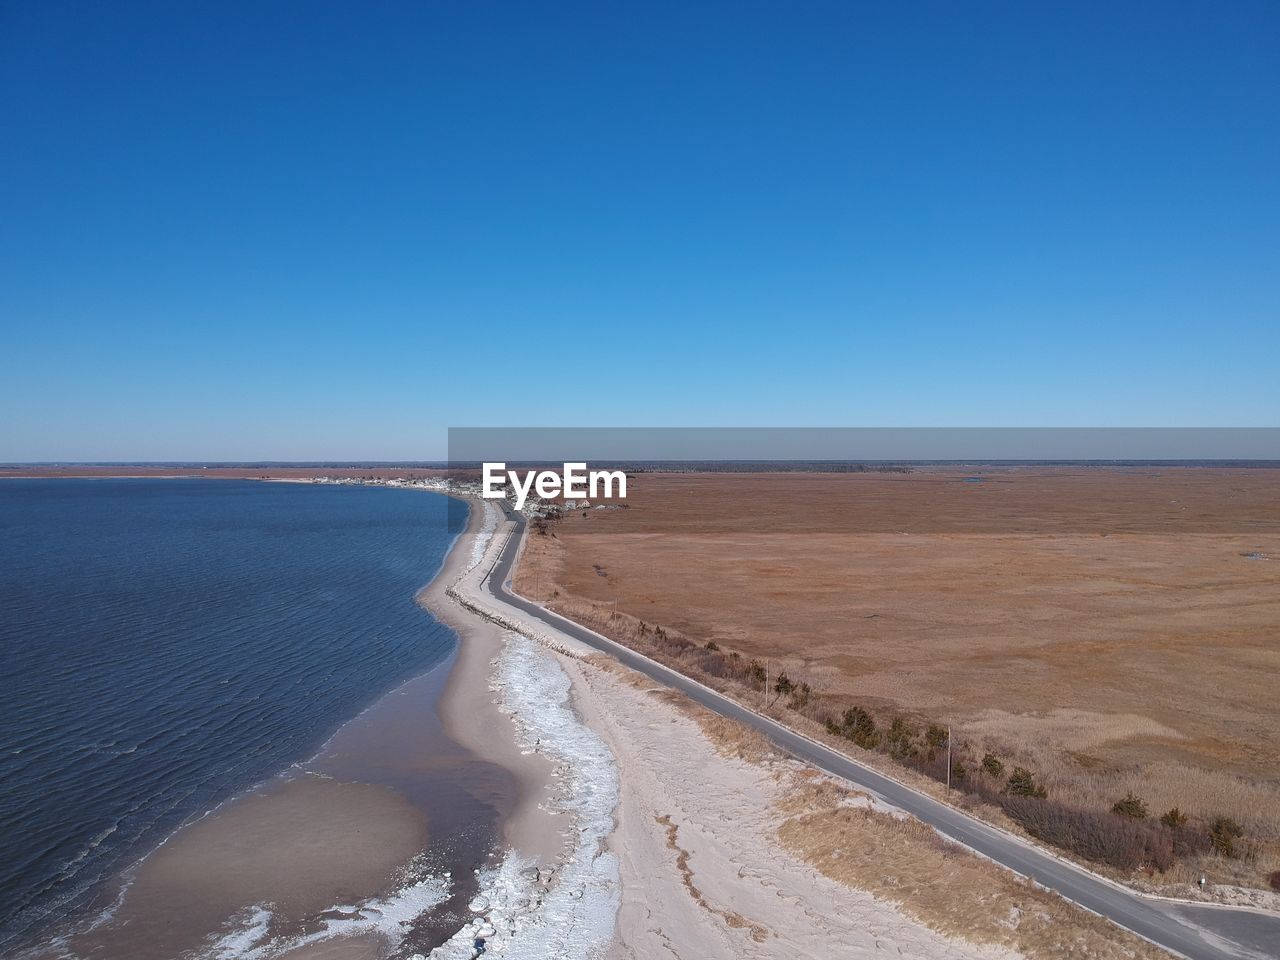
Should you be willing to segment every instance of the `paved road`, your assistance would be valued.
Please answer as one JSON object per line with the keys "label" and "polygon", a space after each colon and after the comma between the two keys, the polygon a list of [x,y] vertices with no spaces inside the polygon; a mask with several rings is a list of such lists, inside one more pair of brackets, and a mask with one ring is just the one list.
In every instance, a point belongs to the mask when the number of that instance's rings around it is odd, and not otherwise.
{"label": "paved road", "polygon": [[1177,904],[1145,898],[1103,880],[889,778],[736,703],[681,674],[510,592],[509,579],[524,527],[523,518],[507,513],[518,525],[485,583],[495,599],[588,645],[616,657],[619,661],[717,712],[759,730],[787,752],[804,761],[874,793],[956,841],[1173,952],[1194,960],[1230,960],[1280,957],[1280,917],[1246,910]]}

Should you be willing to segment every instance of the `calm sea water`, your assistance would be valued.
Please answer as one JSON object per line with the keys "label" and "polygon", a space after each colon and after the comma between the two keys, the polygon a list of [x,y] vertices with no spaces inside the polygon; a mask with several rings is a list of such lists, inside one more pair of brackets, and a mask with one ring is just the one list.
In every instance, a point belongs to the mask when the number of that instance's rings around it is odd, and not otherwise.
{"label": "calm sea water", "polygon": [[448,658],[456,638],[414,603],[413,595],[435,572],[465,520],[465,507],[427,492],[218,480],[59,480],[0,480],[0,951],[85,902],[95,886],[143,854],[186,819],[313,753],[336,728],[402,679]]}

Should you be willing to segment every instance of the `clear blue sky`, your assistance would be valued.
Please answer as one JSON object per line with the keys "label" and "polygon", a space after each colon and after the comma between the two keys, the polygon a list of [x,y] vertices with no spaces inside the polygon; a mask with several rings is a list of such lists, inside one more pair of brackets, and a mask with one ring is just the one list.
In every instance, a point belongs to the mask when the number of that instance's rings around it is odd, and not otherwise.
{"label": "clear blue sky", "polygon": [[0,459],[430,458],[442,455],[447,425],[1277,425],[1280,416],[1280,4],[1252,3],[757,4],[421,2],[410,3],[2,4],[0,22]]}

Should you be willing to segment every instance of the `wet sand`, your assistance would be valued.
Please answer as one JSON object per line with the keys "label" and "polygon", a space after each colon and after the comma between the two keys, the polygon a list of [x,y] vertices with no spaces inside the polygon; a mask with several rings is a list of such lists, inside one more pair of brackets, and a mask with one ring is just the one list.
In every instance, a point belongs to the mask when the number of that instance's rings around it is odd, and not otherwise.
{"label": "wet sand", "polygon": [[[440,575],[419,593],[418,599],[441,622],[453,629],[460,637],[458,653],[437,708],[449,737],[476,755],[511,772],[516,779],[515,803],[505,818],[505,838],[509,846],[526,856],[549,862],[557,859],[564,847],[561,824],[540,808],[550,795],[551,763],[541,755],[524,753],[517,744],[516,731],[511,718],[497,708],[489,688],[493,660],[502,649],[504,629],[463,609],[456,601],[447,595],[448,588],[472,566],[471,548],[452,550]],[[480,530],[485,509],[497,509],[473,500],[468,533]],[[505,537],[508,530],[500,524],[492,536]]]}
{"label": "wet sand", "polygon": [[144,861],[114,921],[71,943],[75,954],[87,957],[172,957],[196,947],[239,911],[256,904],[269,903],[278,917],[304,919],[345,901],[361,900],[375,892],[426,843],[426,818],[404,798],[386,787],[306,777],[279,784],[229,803],[210,816],[186,827]]}
{"label": "wet sand", "polygon": [[559,833],[537,806],[548,788],[549,766],[542,758],[519,753],[510,719],[496,708],[489,686],[489,664],[500,635],[465,619],[443,591],[469,564],[484,512],[473,508],[468,524],[434,580],[418,597],[462,637],[453,659],[393,690],[339,730],[314,757],[183,827],[104,892],[98,910],[119,897],[113,914],[94,928],[65,936],[60,945],[79,957],[146,960],[205,954],[218,939],[244,931],[255,910],[269,909],[268,939],[288,940],[331,930],[354,915],[354,906],[395,897],[413,883],[452,874],[451,890],[428,911],[403,922],[385,919],[277,955],[293,957],[357,958],[384,956],[395,939],[403,950],[425,952],[454,933],[467,917],[466,904],[477,888],[474,871],[504,854],[504,834],[531,854],[551,856],[559,847]]}

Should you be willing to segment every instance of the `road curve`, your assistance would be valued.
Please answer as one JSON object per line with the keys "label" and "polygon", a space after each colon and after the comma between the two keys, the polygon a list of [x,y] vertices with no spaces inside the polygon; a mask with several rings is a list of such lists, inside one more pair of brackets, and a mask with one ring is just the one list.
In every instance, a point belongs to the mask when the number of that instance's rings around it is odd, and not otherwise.
{"label": "road curve", "polygon": [[1170,951],[1192,960],[1280,959],[1280,917],[1256,911],[1170,901],[1140,896],[927,796],[747,708],[688,677],[515,594],[510,587],[511,572],[525,528],[524,519],[508,510],[508,517],[517,524],[484,584],[495,600],[603,652],[660,683],[677,690],[711,710],[755,728],[791,755],[874,793],[936,829],[939,833],[989,858]]}

